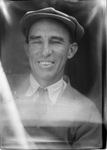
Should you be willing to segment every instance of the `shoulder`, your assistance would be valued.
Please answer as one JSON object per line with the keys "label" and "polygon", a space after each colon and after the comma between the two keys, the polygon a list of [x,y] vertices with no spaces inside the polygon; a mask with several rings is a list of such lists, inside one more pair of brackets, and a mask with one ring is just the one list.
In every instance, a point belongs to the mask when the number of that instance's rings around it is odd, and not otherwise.
{"label": "shoulder", "polygon": [[69,103],[71,102],[72,104],[72,101],[79,104],[79,105],[83,107],[87,105],[89,106],[93,106],[95,104],[91,101],[93,100],[91,100],[81,93],[76,89],[74,88],[69,84],[67,84],[67,86],[63,94],[65,98],[66,96]]}
{"label": "shoulder", "polygon": [[9,82],[15,82],[19,81],[20,82],[29,76],[29,74],[12,74],[10,75],[6,75],[7,78]]}
{"label": "shoulder", "polygon": [[88,122],[90,119],[90,122],[101,122],[101,116],[94,102],[90,99],[85,96],[77,90],[74,88],[69,84],[68,84],[63,94],[64,98],[64,101],[66,101],[66,105],[68,105],[70,109],[72,109],[74,114],[77,114],[78,119],[81,119],[79,120],[83,119],[87,120],[88,118]]}
{"label": "shoulder", "polygon": [[29,81],[29,74],[14,74],[10,75],[7,75],[7,79],[10,87],[13,92],[13,90],[16,91],[20,91],[18,90],[22,91],[27,88],[25,87],[28,87]]}

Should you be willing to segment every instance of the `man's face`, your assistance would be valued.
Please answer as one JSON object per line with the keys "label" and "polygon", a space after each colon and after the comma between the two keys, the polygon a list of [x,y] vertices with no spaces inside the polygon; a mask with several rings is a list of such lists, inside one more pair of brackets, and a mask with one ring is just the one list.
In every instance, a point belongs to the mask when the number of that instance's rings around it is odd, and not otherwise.
{"label": "man's face", "polygon": [[50,83],[48,84],[51,84],[57,82],[63,75],[65,65],[67,58],[71,58],[72,56],[70,55],[72,50],[71,51],[72,44],[70,44],[70,38],[68,30],[62,25],[52,20],[50,20],[42,19],[33,24],[30,29],[29,34],[28,41],[29,39],[28,45],[27,43],[26,48],[27,56],[28,56],[32,72],[33,75],[38,82],[41,81],[45,81]]}

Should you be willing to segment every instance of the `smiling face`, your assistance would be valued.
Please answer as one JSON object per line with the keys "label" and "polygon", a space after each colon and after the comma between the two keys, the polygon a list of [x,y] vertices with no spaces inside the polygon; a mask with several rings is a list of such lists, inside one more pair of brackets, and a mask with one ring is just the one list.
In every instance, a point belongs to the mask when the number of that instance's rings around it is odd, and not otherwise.
{"label": "smiling face", "polygon": [[26,44],[26,52],[29,59],[30,64],[33,76],[41,86],[48,86],[56,82],[62,78],[64,71],[65,66],[67,59],[73,57],[77,50],[77,44],[75,43],[70,44],[70,37],[69,32],[65,27],[65,26],[60,23],[55,21],[56,20],[48,19],[43,19],[39,20],[31,26],[28,37],[28,44]]}

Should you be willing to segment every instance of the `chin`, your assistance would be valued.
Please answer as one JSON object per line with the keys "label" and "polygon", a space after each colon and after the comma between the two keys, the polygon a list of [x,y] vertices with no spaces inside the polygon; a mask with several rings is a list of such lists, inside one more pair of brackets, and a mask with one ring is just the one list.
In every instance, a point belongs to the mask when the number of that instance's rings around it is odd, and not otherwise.
{"label": "chin", "polygon": [[47,70],[42,70],[35,67],[32,68],[32,69],[34,76],[38,78],[39,79],[48,81],[52,81],[52,83],[55,79],[56,81],[59,75],[57,72],[57,69],[49,69],[46,71]]}

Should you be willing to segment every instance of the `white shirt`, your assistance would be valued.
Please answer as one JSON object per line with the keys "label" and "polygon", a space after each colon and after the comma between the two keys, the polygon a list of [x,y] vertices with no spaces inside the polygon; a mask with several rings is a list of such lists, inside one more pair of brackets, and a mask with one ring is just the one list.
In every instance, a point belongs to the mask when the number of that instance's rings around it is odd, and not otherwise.
{"label": "white shirt", "polygon": [[[55,104],[58,97],[62,92],[63,94],[63,92],[65,89],[67,84],[63,79],[62,77],[59,81],[51,85],[46,88],[48,90],[49,98],[53,105],[54,104]],[[25,96],[33,96],[34,94],[40,86],[37,81],[36,81],[32,75],[31,73],[30,78],[30,84],[25,94]]]}

